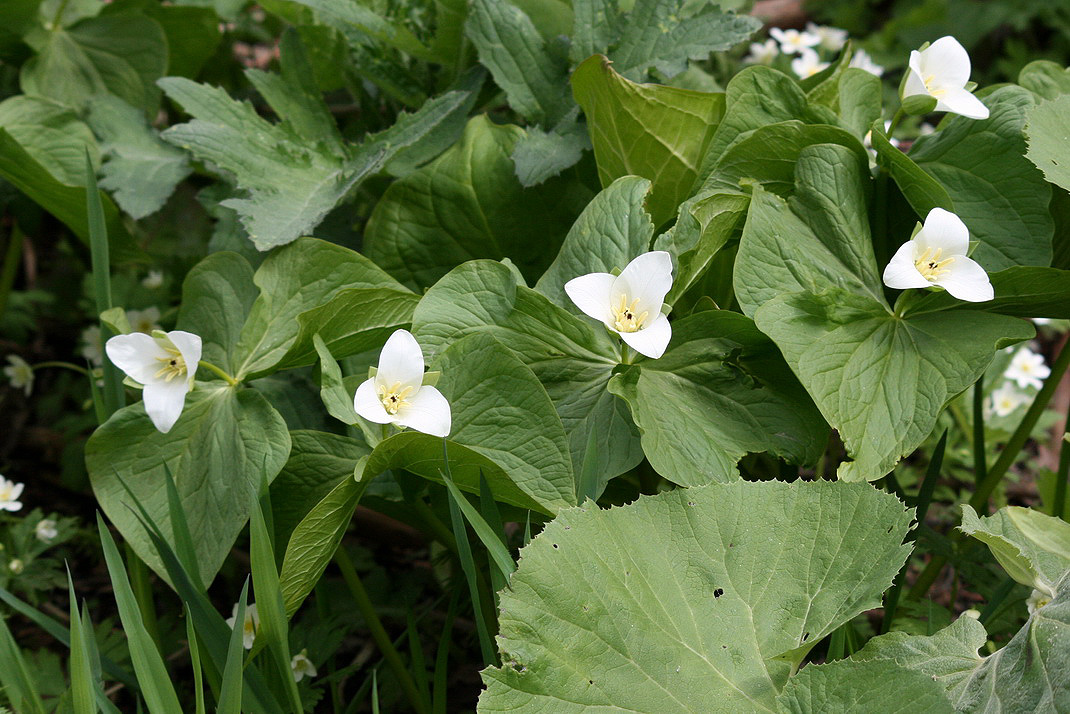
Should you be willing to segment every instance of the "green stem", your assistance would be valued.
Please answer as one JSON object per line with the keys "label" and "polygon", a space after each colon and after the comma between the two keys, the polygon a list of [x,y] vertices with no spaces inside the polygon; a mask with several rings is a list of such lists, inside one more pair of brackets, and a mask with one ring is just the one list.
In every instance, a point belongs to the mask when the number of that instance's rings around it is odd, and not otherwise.
{"label": "green stem", "polygon": [[394,673],[414,710],[420,714],[428,714],[426,705],[410,673],[406,667],[393,643],[387,634],[369,597],[344,547],[340,547],[335,551],[334,559],[339,568],[356,604],[362,615],[377,645],[389,666]]}
{"label": "green stem", "polygon": [[54,31],[61,29],[61,23],[63,14],[68,4],[69,0],[63,0],[59,5],[52,22],[51,30]]}
{"label": "green stem", "polygon": [[887,137],[891,138],[895,129],[896,129],[903,118],[906,115],[902,106],[900,106],[894,114],[888,127],[885,133]]}
{"label": "green stem", "polygon": [[[977,489],[969,504],[976,510],[986,507],[992,493],[1016,459],[1044,410],[1047,406],[1070,363],[1070,343],[1065,341],[1051,368],[1051,372],[1026,414]],[[916,599],[926,592],[932,584],[947,561],[947,557],[935,553],[910,590],[909,597]],[[960,530],[954,530],[949,537],[954,544],[966,537]]]}
{"label": "green stem", "polygon": [[982,375],[974,385],[973,396],[973,442],[975,477],[975,483],[979,485],[984,482],[987,472],[987,467],[985,451],[984,412],[984,404],[983,388],[984,376]]}
{"label": "green stem", "polygon": [[61,368],[71,370],[85,376],[91,376],[89,370],[76,364],[62,361],[46,361],[32,365],[32,369],[36,370],[44,368]]}
{"label": "green stem", "polygon": [[198,365],[207,369],[223,379],[231,386],[237,386],[240,381],[234,378],[217,366],[207,361],[201,360]]}
{"label": "green stem", "polygon": [[1063,430],[1064,434],[1061,440],[1059,461],[1054,490],[1054,504],[1052,508],[1052,514],[1058,518],[1065,518],[1065,504],[1068,485],[1067,481],[1070,476],[1070,442],[1066,438],[1066,433],[1070,428],[1070,406],[1069,404]]}
{"label": "green stem", "polygon": [[23,244],[24,237],[16,222],[12,228],[11,236],[0,272],[0,317],[4,314],[9,295],[12,289]]}

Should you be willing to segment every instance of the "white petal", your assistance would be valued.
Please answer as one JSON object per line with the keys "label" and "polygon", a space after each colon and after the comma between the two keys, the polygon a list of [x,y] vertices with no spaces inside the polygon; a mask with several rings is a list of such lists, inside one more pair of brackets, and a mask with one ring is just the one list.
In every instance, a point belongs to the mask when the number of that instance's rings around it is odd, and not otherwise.
{"label": "white petal", "polygon": [[973,119],[988,119],[990,110],[975,96],[964,88],[949,88],[937,103],[936,111],[944,111],[958,114]]}
{"label": "white petal", "polygon": [[581,311],[591,317],[603,323],[608,324],[612,323],[611,302],[611,289],[616,278],[612,274],[598,272],[581,276],[568,281],[564,286],[565,293]]}
{"label": "white petal", "polygon": [[422,386],[415,395],[408,400],[409,404],[401,408],[398,413],[399,424],[430,435],[444,437],[449,434],[452,421],[450,405],[446,399],[436,388],[429,386]]}
{"label": "white petal", "polygon": [[646,328],[631,333],[618,333],[623,341],[633,349],[645,356],[654,359],[661,357],[671,339],[671,328],[668,318],[663,314],[659,313],[656,319]]}
{"label": "white petal", "polygon": [[981,266],[970,258],[963,256],[959,256],[946,266],[948,273],[937,278],[934,282],[944,288],[953,296],[961,300],[972,302],[985,302],[993,299],[994,291],[987,274]]}
{"label": "white petal", "polygon": [[375,423],[384,424],[395,422],[396,418],[387,412],[378,395],[374,379],[369,379],[359,385],[354,396],[354,410],[360,416]]}
{"label": "white petal", "polygon": [[180,352],[187,366],[188,382],[192,386],[197,369],[202,353],[202,341],[199,335],[187,332],[175,330],[167,333],[167,336]]}
{"label": "white petal", "polygon": [[944,209],[938,207],[932,209],[925,219],[922,230],[915,236],[914,240],[918,245],[919,254],[927,248],[940,249],[944,258],[953,255],[965,255],[969,247],[969,230],[962,220],[955,214]]}
{"label": "white petal", "polygon": [[10,495],[10,499],[14,501],[18,499],[21,495],[24,489],[24,483],[17,483],[12,489]]}
{"label": "white petal", "polygon": [[159,358],[167,359],[170,357],[151,336],[143,333],[130,333],[132,334],[114,336],[107,341],[105,348],[109,360],[130,377],[141,384],[147,384],[152,381],[160,366]]}
{"label": "white petal", "polygon": [[143,399],[145,410],[154,425],[161,433],[168,433],[179,417],[183,409],[185,396],[189,389],[189,383],[184,380],[174,379],[169,382],[162,380],[153,380],[146,382],[143,392]]}
{"label": "white petal", "polygon": [[[903,97],[929,94],[918,71],[912,68],[908,70],[906,82],[904,86]],[[917,54],[916,52],[911,54]]]}
{"label": "white petal", "polygon": [[924,73],[934,75],[934,83],[943,88],[961,88],[968,82],[971,70],[971,65],[968,53],[954,37],[946,36],[933,42],[922,54],[921,65]]}
{"label": "white petal", "polygon": [[412,334],[406,330],[400,328],[390,336],[381,351],[377,370],[376,383],[391,386],[399,381],[403,386],[408,385],[417,387],[421,384],[424,376],[424,360],[420,346]]}
{"label": "white petal", "polygon": [[672,262],[670,254],[665,251],[652,251],[638,256],[628,264],[614,282],[611,291],[611,298],[623,292],[632,300],[638,299],[642,310],[660,312],[665,297],[672,286]]}
{"label": "white petal", "polygon": [[914,256],[914,250],[915,246],[913,241],[908,241],[902,245],[893,256],[886,267],[883,274],[883,281],[886,286],[895,289],[924,288],[929,287],[930,283],[921,275],[916,266]]}

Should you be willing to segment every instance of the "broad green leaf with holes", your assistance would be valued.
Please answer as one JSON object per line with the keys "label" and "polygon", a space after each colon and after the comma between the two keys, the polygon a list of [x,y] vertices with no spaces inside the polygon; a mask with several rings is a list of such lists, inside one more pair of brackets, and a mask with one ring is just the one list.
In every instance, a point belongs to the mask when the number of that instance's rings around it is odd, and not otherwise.
{"label": "broad green leaf with holes", "polygon": [[838,660],[824,665],[809,664],[790,680],[777,700],[782,714],[853,714],[857,712],[879,712],[883,714],[952,714],[954,710],[940,683],[920,672],[901,667],[891,660],[871,661]]}
{"label": "broad green leaf with holes", "polygon": [[662,224],[676,213],[677,206],[690,195],[698,174],[698,168],[724,111],[724,94],[704,93],[653,84],[637,84],[619,75],[604,56],[594,56],[582,63],[573,74],[571,82],[576,100],[584,110],[603,187],[624,175],[636,175],[649,179],[654,186],[647,207],[656,225]]}
{"label": "broad green leaf with holes", "polygon": [[[249,509],[263,479],[270,483],[285,463],[292,444],[283,419],[257,390],[231,388],[220,382],[199,382],[187,396],[181,417],[166,435],[156,430],[140,402],[119,410],[91,436],[86,445],[86,462],[94,494],[109,519],[145,562],[166,579],[163,564],[130,502],[135,497],[174,545],[165,485],[168,471],[173,477],[187,519],[203,583],[210,584],[249,517]],[[123,482],[132,490],[132,496],[124,489]]]}
{"label": "broad green leaf with holes", "polygon": [[911,549],[903,543],[912,515],[896,498],[865,485],[829,482],[795,483],[737,481],[646,496],[627,506],[602,511],[592,504],[562,512],[522,552],[518,568],[500,599],[500,644],[503,666],[483,670],[485,684],[478,712],[527,711],[583,712],[599,708],[651,713],[777,711],[776,698],[811,647],[853,616],[876,605]]}
{"label": "broad green leaf with holes", "polygon": [[609,389],[626,400],[642,436],[642,449],[655,470],[669,480],[685,487],[738,479],[736,464],[746,453],[766,452],[795,463],[814,463],[827,443],[828,429],[816,407],[781,358],[776,346],[745,315],[710,309],[673,322],[673,337],[665,354],[658,360],[643,360],[611,380]]}
{"label": "broad green leaf with holes", "polygon": [[540,293],[520,285],[514,272],[507,266],[490,261],[469,261],[449,273],[426,293],[414,312],[412,331],[428,355],[441,354],[451,343],[468,334],[482,332],[491,334],[530,367],[548,392],[567,434],[572,465],[578,473],[586,461],[602,483],[636,466],[643,456],[625,403],[605,388],[620,357],[619,348],[603,327],[589,318],[575,316]]}

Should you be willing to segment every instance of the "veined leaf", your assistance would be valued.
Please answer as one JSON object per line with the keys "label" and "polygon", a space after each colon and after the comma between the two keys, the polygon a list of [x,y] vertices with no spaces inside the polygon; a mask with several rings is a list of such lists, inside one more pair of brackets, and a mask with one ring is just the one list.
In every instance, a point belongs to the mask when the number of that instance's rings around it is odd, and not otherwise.
{"label": "veined leaf", "polygon": [[1018,77],[1018,84],[1033,92],[1039,99],[1052,100],[1057,98],[1061,95],[1070,93],[1070,68],[1065,68],[1058,64],[1049,60],[1037,60],[1029,63],[1022,68]]}
{"label": "veined leaf", "polygon": [[905,668],[890,660],[860,661],[850,659],[837,661],[821,665],[809,664],[790,680],[777,700],[782,714],[851,714],[855,712],[880,712],[884,714],[951,714],[955,711],[940,684],[923,673]]}
{"label": "veined leaf", "polygon": [[962,531],[986,544],[1003,567],[1016,581],[1033,588],[1053,593],[1058,582],[1070,568],[1070,523],[1029,508],[1010,506],[1002,508],[991,516],[979,517],[970,505],[963,505]]}
{"label": "veined leaf", "polygon": [[85,162],[87,152],[94,167],[100,165],[100,151],[93,133],[75,114],[70,108],[44,97],[17,95],[0,102],[0,125],[15,141],[59,182],[73,186],[83,185],[85,181]]}
{"label": "veined leaf", "polygon": [[1036,105],[1028,114],[1025,131],[1029,144],[1027,157],[1037,168],[1041,170],[1048,181],[1070,191],[1070,152],[1067,148],[1067,138],[1070,134],[1070,119],[1067,114],[1070,109],[1070,93]]}
{"label": "veined leaf", "polygon": [[227,251],[220,251],[208,255],[190,270],[183,281],[181,306],[179,311],[178,328],[198,334],[202,339],[203,359],[218,366],[229,374],[235,374],[238,366],[232,359],[244,324],[259,293],[255,284],[252,267],[241,255]]}

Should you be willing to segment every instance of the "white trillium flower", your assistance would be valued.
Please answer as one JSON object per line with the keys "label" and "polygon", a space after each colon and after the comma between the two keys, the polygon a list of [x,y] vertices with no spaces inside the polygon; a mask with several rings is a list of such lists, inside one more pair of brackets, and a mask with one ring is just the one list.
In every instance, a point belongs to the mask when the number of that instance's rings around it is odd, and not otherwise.
{"label": "white trillium flower", "polygon": [[969,245],[969,230],[958,216],[941,208],[934,208],[928,214],[921,229],[914,237],[899,248],[886,267],[883,276],[884,285],[896,289],[925,288],[937,286],[944,288],[957,299],[972,302],[983,302],[993,299],[994,292],[986,272],[979,264],[966,256]]}
{"label": "white trillium flower", "polygon": [[444,437],[449,434],[452,421],[450,405],[444,396],[433,386],[423,385],[424,373],[424,360],[420,346],[411,333],[402,329],[392,333],[381,351],[375,376],[365,381],[357,388],[354,398],[354,409],[358,415],[372,422],[410,428],[430,435]]}
{"label": "white trillium flower", "polygon": [[748,64],[753,64],[770,65],[780,53],[779,47],[776,41],[771,38],[762,43],[755,42],[750,44],[749,52],[743,61]]}
{"label": "white trillium flower", "polygon": [[144,386],[143,399],[146,413],[160,432],[167,433],[179,418],[187,392],[193,387],[195,375],[202,351],[201,338],[194,334],[177,330],[166,333],[158,332],[152,335],[136,332],[110,338],[105,347],[109,359],[133,380]]}
{"label": "white trillium flower", "polygon": [[986,119],[989,115],[989,109],[965,87],[969,80],[971,65],[968,53],[954,37],[946,36],[937,40],[924,50],[910,52],[909,67],[903,91],[903,98],[918,95],[929,95],[937,100],[935,111],[951,112],[975,119]]}
{"label": "white trillium flower", "polygon": [[849,32],[847,30],[830,26],[820,26],[812,22],[808,22],[805,29],[807,34],[818,38],[818,45],[831,52],[836,52],[843,48],[847,41]]}
{"label": "white trillium flower", "polygon": [[[251,603],[246,607],[242,629],[243,645],[244,649],[251,649],[253,645],[260,626],[260,622],[255,603]],[[226,619],[226,623],[232,630],[235,626],[238,608],[238,604],[235,604],[232,611],[232,616]]]}
{"label": "white trillium flower", "polygon": [[0,510],[14,512],[20,510],[23,504],[18,500],[24,488],[24,484],[18,483],[0,476]]}
{"label": "white trillium flower", "polygon": [[1004,417],[1011,414],[1028,401],[1028,396],[1017,390],[1011,382],[1006,382],[991,393],[991,409],[997,416]]}
{"label": "white trillium flower", "polygon": [[8,366],[4,367],[3,371],[13,389],[22,389],[26,396],[30,396],[33,387],[34,375],[32,366],[19,356],[12,354],[7,356]]}
{"label": "white trillium flower", "polygon": [[35,527],[35,535],[38,540],[44,543],[49,543],[58,536],[57,522],[53,519],[46,519],[39,520]]}
{"label": "white trillium flower", "polygon": [[881,77],[884,72],[884,67],[875,63],[867,52],[862,49],[856,50],[849,63],[849,67],[861,69],[877,77]]}
{"label": "white trillium flower", "polygon": [[630,262],[618,276],[607,273],[592,273],[572,279],[564,285],[565,292],[577,307],[587,315],[602,322],[610,331],[616,333],[630,347],[645,356],[656,359],[663,354],[671,338],[671,328],[667,317],[662,312],[663,302],[672,285],[672,262],[669,253],[664,251],[654,251],[640,255]]}
{"label": "white trillium flower", "polygon": [[307,649],[303,649],[300,653],[293,655],[291,662],[291,668],[295,682],[300,682],[306,675],[310,678],[317,676],[317,670],[307,656]]}
{"label": "white trillium flower", "polygon": [[795,29],[789,29],[785,30],[778,28],[771,28],[768,33],[779,43],[781,51],[786,54],[793,54],[804,49],[815,47],[821,42],[821,38],[808,32],[801,32]]}
{"label": "white trillium flower", "polygon": [[802,48],[798,57],[791,61],[791,68],[800,79],[805,79],[814,75],[822,71],[828,67],[829,63],[820,61],[818,55],[813,49],[807,48]]}
{"label": "white trillium flower", "polygon": [[1033,352],[1027,347],[1022,347],[1014,356],[1004,375],[1008,379],[1015,381],[1019,388],[1033,387],[1039,390],[1043,385],[1042,381],[1050,375],[1050,369],[1046,364],[1043,356]]}

